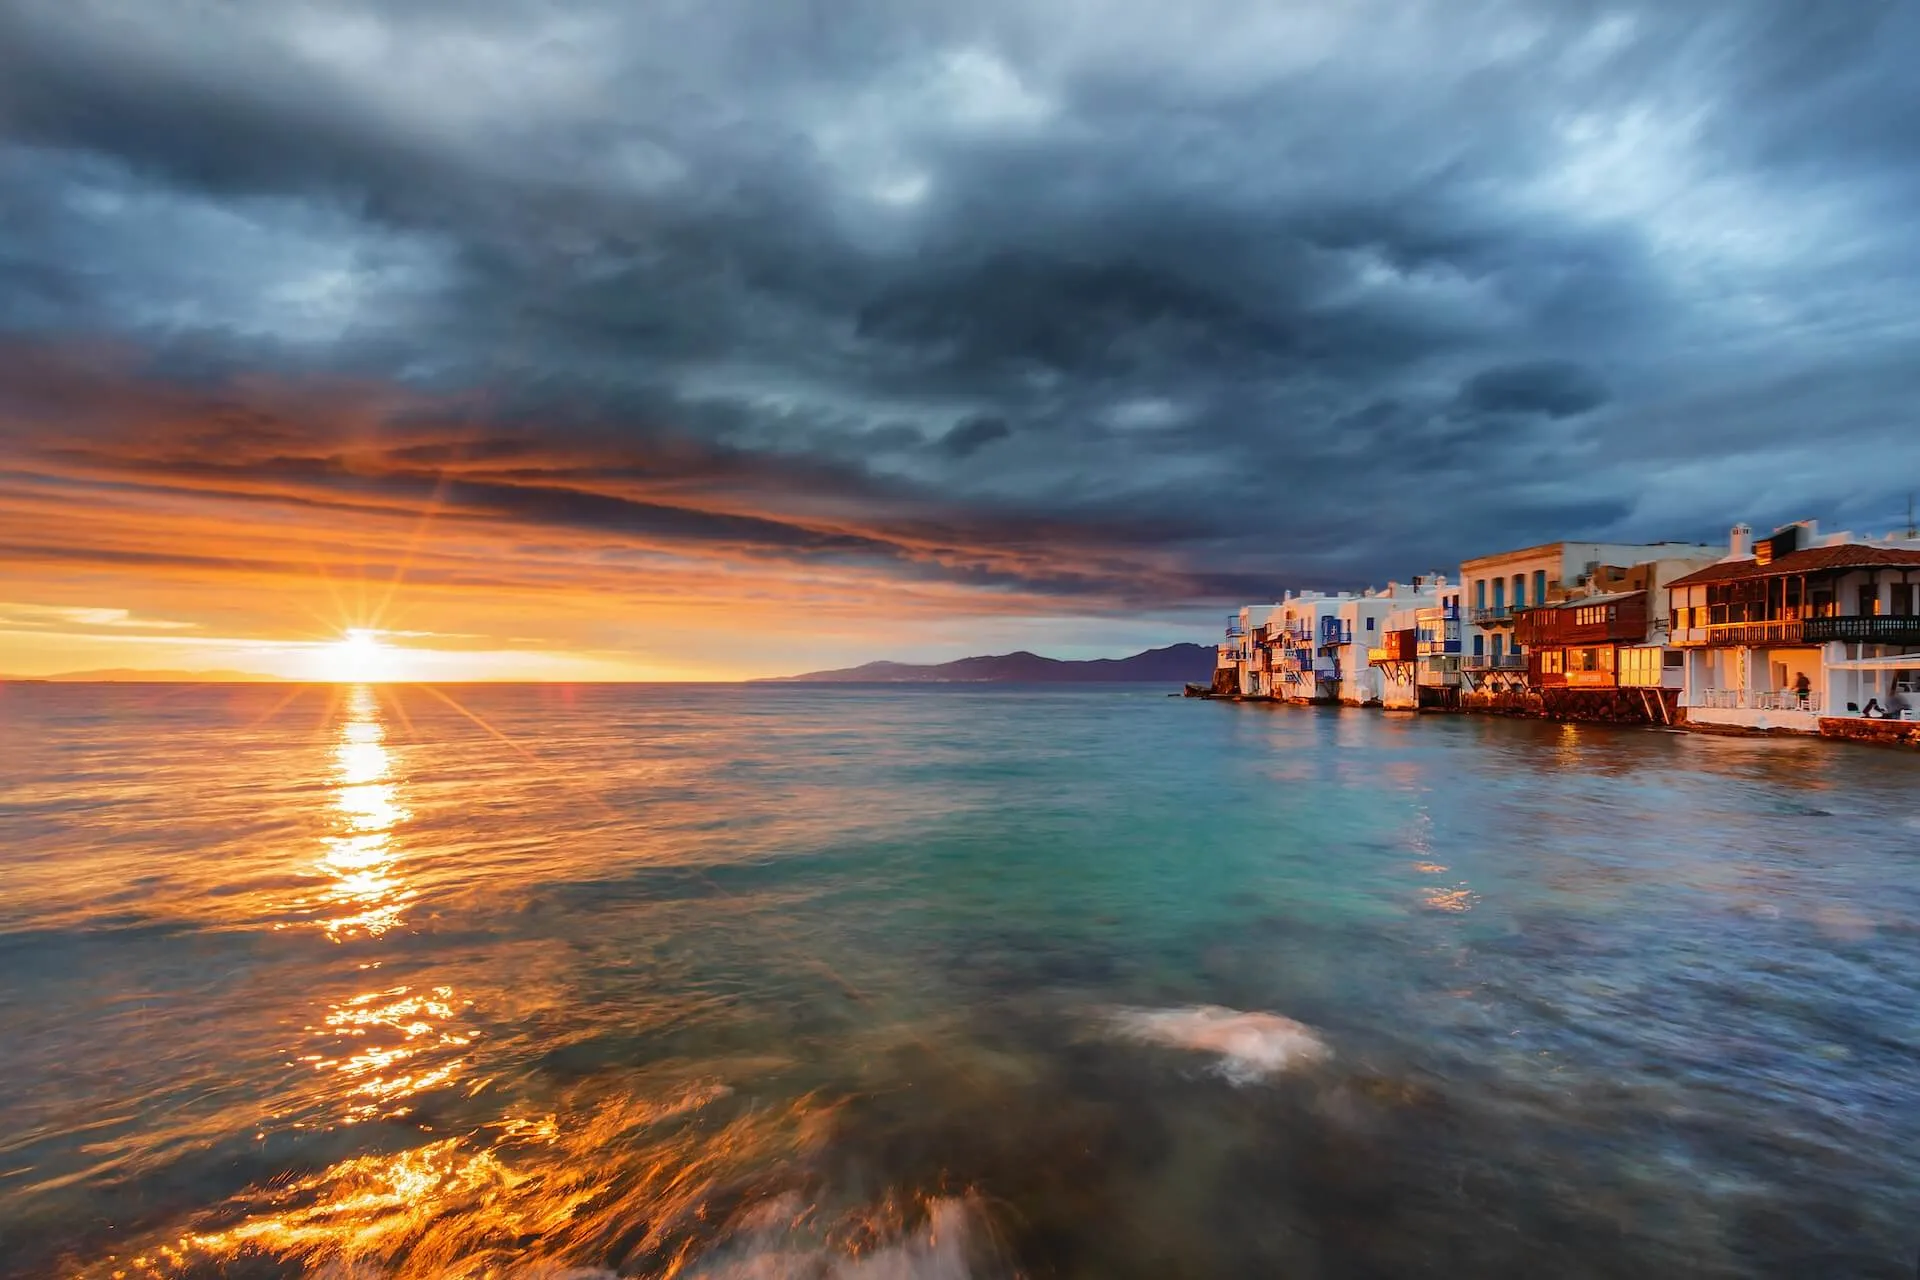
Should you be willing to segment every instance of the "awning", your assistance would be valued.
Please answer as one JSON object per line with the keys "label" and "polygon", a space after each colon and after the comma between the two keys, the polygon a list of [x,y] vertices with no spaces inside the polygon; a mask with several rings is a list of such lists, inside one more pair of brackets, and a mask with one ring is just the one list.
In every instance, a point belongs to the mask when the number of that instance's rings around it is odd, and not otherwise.
{"label": "awning", "polygon": [[1901,654],[1869,658],[1850,659],[1831,661],[1824,665],[1830,669],[1847,669],[1864,670],[1899,668],[1920,668],[1920,653]]}

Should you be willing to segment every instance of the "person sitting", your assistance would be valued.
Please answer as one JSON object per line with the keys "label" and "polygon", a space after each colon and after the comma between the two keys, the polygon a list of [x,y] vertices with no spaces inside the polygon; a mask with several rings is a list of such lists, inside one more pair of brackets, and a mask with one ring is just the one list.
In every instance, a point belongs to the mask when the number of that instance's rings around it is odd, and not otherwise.
{"label": "person sitting", "polygon": [[1876,698],[1870,697],[1862,710],[1862,714],[1867,718],[1885,718],[1887,714]]}
{"label": "person sitting", "polygon": [[1798,674],[1793,685],[1793,693],[1800,705],[1804,708],[1809,700],[1811,685],[1809,676],[1803,671]]}

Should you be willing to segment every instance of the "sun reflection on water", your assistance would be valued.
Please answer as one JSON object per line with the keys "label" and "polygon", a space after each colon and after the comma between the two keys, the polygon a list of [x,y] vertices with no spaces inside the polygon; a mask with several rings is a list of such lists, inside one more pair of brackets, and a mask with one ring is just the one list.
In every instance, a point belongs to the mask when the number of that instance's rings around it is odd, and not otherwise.
{"label": "sun reflection on water", "polygon": [[[649,1098],[632,1095],[575,1100],[566,1113],[519,1107],[498,1122],[402,1150],[355,1155],[310,1174],[288,1176],[250,1189],[131,1254],[84,1273],[92,1277],[183,1277],[272,1262],[301,1267],[301,1274],[405,1280],[575,1274],[573,1263],[610,1263],[624,1254],[646,1260],[645,1274],[669,1277],[690,1274],[704,1248],[731,1234],[743,1244],[760,1244],[769,1207],[784,1210],[795,1226],[812,1225],[816,1210],[800,1197],[789,1171],[821,1150],[823,1126],[833,1112],[808,1099],[717,1113],[733,1091],[711,1080]],[[850,1217],[803,1255],[785,1241],[762,1257],[757,1249],[724,1274],[825,1276],[873,1251]],[[357,1006],[374,1019],[409,1001],[405,999]],[[922,1274],[904,1265],[882,1265],[876,1274]],[[963,1274],[952,1265],[936,1274]]]}
{"label": "sun reflection on water", "polygon": [[423,992],[400,986],[361,994],[330,1007],[321,1025],[307,1028],[309,1033],[326,1041],[325,1050],[302,1055],[312,1069],[331,1075],[344,1089],[345,1121],[351,1123],[379,1118],[394,1119],[409,1114],[412,1099],[427,1091],[459,1083],[470,1065],[466,1051],[475,1035],[458,1021],[471,1002],[456,999],[453,989],[442,985]]}
{"label": "sun reflection on water", "polygon": [[360,935],[378,937],[402,923],[404,912],[418,892],[395,874],[400,855],[392,842],[394,830],[410,816],[401,803],[376,696],[369,686],[354,687],[347,699],[347,714],[334,749],[333,799],[337,833],[327,837],[318,870],[332,881],[321,900],[327,916],[322,926],[336,942]]}

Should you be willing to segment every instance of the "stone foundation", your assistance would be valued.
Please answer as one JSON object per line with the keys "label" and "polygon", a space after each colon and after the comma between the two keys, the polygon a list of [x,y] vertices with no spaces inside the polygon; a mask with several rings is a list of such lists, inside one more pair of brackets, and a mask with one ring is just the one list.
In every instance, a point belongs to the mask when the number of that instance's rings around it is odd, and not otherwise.
{"label": "stone foundation", "polygon": [[1471,713],[1537,717],[1544,713],[1539,695],[1524,691],[1475,691],[1462,693],[1460,709]]}
{"label": "stone foundation", "polygon": [[1564,721],[1642,725],[1670,725],[1677,721],[1678,691],[1660,688],[1589,688],[1558,686],[1541,690],[1542,713],[1549,718]]}
{"label": "stone foundation", "polygon": [[1920,721],[1869,719],[1862,717],[1824,717],[1819,720],[1819,736],[1880,745],[1913,748],[1920,748]]}

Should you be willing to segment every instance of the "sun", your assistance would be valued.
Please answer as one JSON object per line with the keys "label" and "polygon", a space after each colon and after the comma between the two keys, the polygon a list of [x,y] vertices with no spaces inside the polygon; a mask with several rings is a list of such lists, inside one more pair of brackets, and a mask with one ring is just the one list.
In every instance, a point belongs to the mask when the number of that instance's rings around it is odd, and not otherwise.
{"label": "sun", "polygon": [[340,640],[321,649],[321,665],[325,679],[338,683],[371,683],[393,679],[395,651],[381,642],[379,631],[368,628],[348,628]]}

